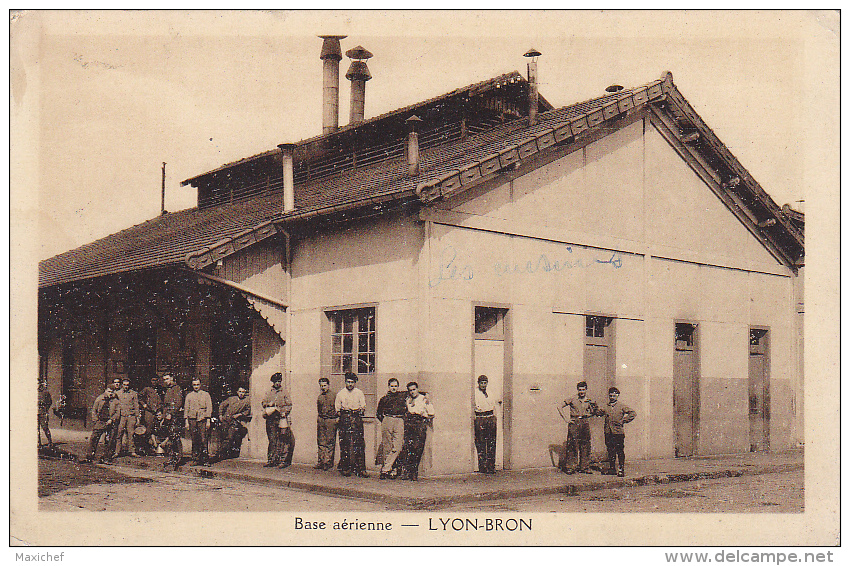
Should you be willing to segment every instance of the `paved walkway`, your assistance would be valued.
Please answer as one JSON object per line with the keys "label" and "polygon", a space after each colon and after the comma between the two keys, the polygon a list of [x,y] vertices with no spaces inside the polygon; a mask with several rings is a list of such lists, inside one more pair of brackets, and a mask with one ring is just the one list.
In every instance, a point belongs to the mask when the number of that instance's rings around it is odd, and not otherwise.
{"label": "paved walkway", "polygon": [[[468,474],[423,477],[417,482],[397,480],[380,480],[374,472],[369,478],[345,477],[336,472],[315,470],[309,465],[294,464],[285,470],[263,467],[263,462],[243,459],[224,461],[208,467],[182,466],[182,473],[272,485],[332,495],[374,501],[416,509],[433,509],[463,503],[561,493],[571,495],[586,491],[644,485],[802,470],[804,465],[803,449],[783,452],[652,460],[638,460],[627,462],[625,479],[597,473],[566,475],[554,468],[547,468],[517,471],[501,471],[494,475]],[[66,443],[62,447],[72,453],[84,454],[87,432],[56,431],[54,439]],[[119,470],[123,467],[160,470],[165,459],[160,457],[122,458],[116,460],[114,467]]]}

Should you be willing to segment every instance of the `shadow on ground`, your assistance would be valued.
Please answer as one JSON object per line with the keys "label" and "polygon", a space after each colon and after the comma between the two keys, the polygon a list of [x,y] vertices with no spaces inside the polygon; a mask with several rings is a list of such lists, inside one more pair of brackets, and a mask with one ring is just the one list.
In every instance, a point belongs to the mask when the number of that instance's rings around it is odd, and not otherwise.
{"label": "shadow on ground", "polygon": [[40,456],[38,474],[38,497],[46,497],[67,489],[94,484],[102,484],[145,483],[153,481],[147,478],[140,478],[129,476],[105,467],[88,464],[82,464],[72,460]]}

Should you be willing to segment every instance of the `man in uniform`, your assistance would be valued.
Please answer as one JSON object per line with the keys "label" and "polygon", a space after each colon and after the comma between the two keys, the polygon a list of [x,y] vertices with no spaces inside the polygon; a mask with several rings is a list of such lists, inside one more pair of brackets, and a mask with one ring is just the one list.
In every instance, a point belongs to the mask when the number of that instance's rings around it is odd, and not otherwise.
{"label": "man in uniform", "polygon": [[[598,407],[587,395],[587,384],[584,380],[576,384],[578,394],[565,400],[562,406],[558,407],[559,413],[564,420],[568,422],[567,454],[564,472],[571,475],[576,472],[590,474],[591,435],[590,431],[589,418],[597,413]],[[565,407],[569,407],[569,419],[564,413]],[[569,460],[574,464],[570,468]],[[576,470],[576,459],[578,466]]]}
{"label": "man in uniform", "polygon": [[363,416],[366,406],[364,393],[355,386],[358,380],[357,374],[351,372],[345,372],[345,388],[339,391],[335,399],[335,408],[339,416],[340,458],[338,468],[342,475],[348,477],[353,473],[360,477],[368,477],[365,464],[365,444],[363,424]]}
{"label": "man in uniform", "polygon": [[131,456],[138,457],[139,455],[136,451],[134,441],[134,436],[139,410],[138,393],[130,388],[130,380],[126,378],[121,381],[121,388],[116,393],[119,404],[120,416],[117,428],[115,434],[115,451],[114,456],[117,457],[121,454],[123,446],[123,438],[126,433],[127,439],[128,451]]}
{"label": "man in uniform", "polygon": [[220,461],[226,459],[239,457],[242,441],[248,432],[246,425],[252,420],[251,409],[251,404],[247,388],[243,386],[238,388],[236,396],[231,396],[224,400],[219,407],[219,415],[222,426],[222,439],[215,460]]}
{"label": "man in uniform", "polygon": [[264,467],[278,467],[282,469],[291,465],[294,448],[294,439],[289,424],[289,414],[292,408],[291,400],[282,387],[282,374],[278,372],[271,376],[272,387],[262,400],[262,405],[264,410],[263,415],[266,420],[266,430],[269,442],[268,449],[268,460]]}
{"label": "man in uniform", "polygon": [[474,433],[475,443],[478,459],[478,472],[486,474],[495,474],[497,419],[495,412],[495,408],[498,401],[495,397],[487,393],[488,379],[486,375],[480,375],[477,380],[478,387],[474,394]]}
{"label": "man in uniform", "polygon": [[141,390],[139,394],[139,404],[142,423],[145,428],[144,441],[145,450],[147,450],[150,444],[151,431],[155,423],[155,417],[157,410],[161,408],[162,400],[159,390],[159,377],[155,374],[150,377],[149,385]]}
{"label": "man in uniform", "polygon": [[186,396],[184,403],[184,411],[187,427],[192,443],[192,457],[195,463],[204,466],[209,466],[208,443],[208,434],[213,407],[211,398],[208,392],[202,389],[200,380],[196,378],[192,382],[192,390]]}
{"label": "man in uniform", "polygon": [[317,437],[318,459],[315,468],[323,470],[332,469],[334,461],[338,413],[336,413],[334,396],[330,392],[330,383],[328,378],[323,377],[319,379],[320,393],[317,398]]}
{"label": "man in uniform", "polygon": [[41,431],[44,431],[47,441],[47,447],[52,449],[53,445],[51,434],[49,427],[49,411],[53,403],[51,395],[47,388],[47,380],[44,379],[39,382],[38,397],[38,446],[42,447],[41,436]]}
{"label": "man in uniform", "polygon": [[182,416],[183,400],[183,393],[181,388],[170,374],[165,374],[162,379],[166,389],[163,398],[163,411],[165,420],[168,424],[169,442],[171,449],[171,454],[166,466],[173,465],[174,469],[179,469],[182,462],[182,433],[181,426],[183,422]]}
{"label": "man in uniform", "polygon": [[111,387],[107,387],[105,391],[95,399],[92,410],[92,419],[94,423],[89,444],[89,450],[82,462],[92,462],[96,455],[96,451],[101,437],[106,433],[107,437],[104,442],[104,456],[100,459],[100,463],[112,463],[114,449],[108,439],[113,428],[117,427],[117,422],[120,416],[118,401],[115,393]]}
{"label": "man in uniform", "polygon": [[[604,473],[612,476],[615,472],[618,477],[624,477],[624,442],[625,434],[623,425],[634,420],[637,415],[634,410],[618,401],[620,393],[618,387],[610,387],[608,393],[608,404],[599,410],[597,414],[604,415],[605,419],[604,432],[609,464],[608,468]],[[619,466],[615,466],[617,457],[619,461]]]}
{"label": "man in uniform", "polygon": [[408,382],[407,387],[408,395],[406,401],[407,411],[404,422],[404,453],[400,459],[402,470],[400,478],[414,481],[418,480],[419,465],[424,451],[427,434],[427,425],[434,417],[435,411],[427,396],[419,392],[417,382]]}
{"label": "man in uniform", "polygon": [[382,436],[381,451],[383,459],[380,475],[380,479],[393,479],[397,472],[392,468],[402,449],[404,437],[404,417],[407,412],[406,399],[406,394],[399,391],[399,381],[395,378],[389,378],[388,383],[388,393],[380,399],[377,408],[376,417],[381,423]]}

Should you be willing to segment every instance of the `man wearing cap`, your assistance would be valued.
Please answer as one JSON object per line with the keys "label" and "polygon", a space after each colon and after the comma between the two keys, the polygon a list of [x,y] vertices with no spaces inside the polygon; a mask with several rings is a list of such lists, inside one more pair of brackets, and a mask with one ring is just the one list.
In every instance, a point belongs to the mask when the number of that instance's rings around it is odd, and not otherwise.
{"label": "man wearing cap", "polygon": [[211,398],[208,392],[202,389],[200,380],[196,378],[192,382],[192,390],[186,396],[184,404],[184,410],[187,428],[192,441],[192,457],[195,463],[204,466],[209,466],[208,444],[208,434],[213,407]]}
{"label": "man wearing cap", "polygon": [[173,465],[175,470],[179,468],[182,461],[182,423],[183,393],[181,388],[175,381],[174,377],[169,374],[165,374],[162,379],[166,389],[163,398],[163,416],[168,424],[169,444],[171,447],[171,454],[166,466]]}
{"label": "man wearing cap", "polygon": [[[578,394],[565,400],[562,406],[558,407],[559,414],[568,423],[567,455],[566,460],[574,462],[572,468],[566,463],[563,471],[568,474],[572,474],[576,472],[590,474],[591,435],[590,431],[589,418],[597,413],[597,404],[587,396],[587,384],[584,380],[576,384]],[[568,419],[563,410],[567,406],[570,410]],[[578,466],[576,470],[576,459]]]}
{"label": "man wearing cap", "polygon": [[393,471],[393,466],[403,447],[404,427],[404,417],[407,412],[406,401],[406,394],[399,391],[399,380],[391,377],[388,381],[388,393],[379,400],[375,417],[381,422],[382,438],[381,451],[383,455],[383,460],[379,479],[393,478],[396,472]]}
{"label": "man wearing cap", "polygon": [[330,383],[327,377],[319,378],[320,393],[317,398],[317,463],[314,469],[328,470],[332,468],[334,460],[338,417],[335,407],[335,399],[330,390]]}
{"label": "man wearing cap", "polygon": [[339,416],[340,457],[338,468],[342,475],[348,477],[353,473],[360,477],[368,477],[365,464],[365,445],[363,424],[362,420],[366,405],[364,393],[355,386],[358,380],[358,375],[350,371],[345,373],[345,388],[339,391],[335,399],[335,408]]}
{"label": "man wearing cap", "polygon": [[496,404],[501,402],[487,392],[488,379],[486,375],[480,375],[477,380],[478,386],[474,393],[474,434],[476,449],[478,457],[478,472],[486,474],[495,474],[495,468],[497,423],[495,412]]}
{"label": "man wearing cap", "polygon": [[[598,410],[598,414],[603,415],[605,419],[604,432],[609,464],[608,469],[604,472],[607,476],[615,474],[620,477],[624,477],[624,444],[625,434],[623,425],[634,420],[637,415],[634,410],[618,401],[620,393],[618,387],[610,387],[608,391],[608,404]],[[614,466],[619,458],[619,466]]]}
{"label": "man wearing cap", "polygon": [[237,394],[229,397],[222,402],[219,408],[219,414],[222,425],[222,440],[215,461],[239,457],[242,441],[248,431],[246,425],[252,420],[250,397],[249,399],[247,387],[241,386],[237,389]]}
{"label": "man wearing cap", "polygon": [[268,462],[263,467],[273,467],[286,468],[291,464],[294,447],[294,439],[290,429],[289,414],[292,408],[292,404],[288,396],[282,387],[282,374],[278,372],[271,376],[272,387],[262,400],[263,415],[266,420],[266,429],[269,443],[268,448]]}
{"label": "man wearing cap", "polygon": [[[104,455],[101,459],[100,463],[111,463],[113,459],[114,449],[109,440],[110,432],[117,426],[117,422],[120,417],[119,403],[112,387],[107,387],[104,392],[95,399],[92,410],[92,418],[94,423],[89,444],[89,450],[82,462],[92,462],[96,455],[97,447],[102,436],[107,433],[107,438],[104,442]],[[110,437],[115,438],[114,433]]]}

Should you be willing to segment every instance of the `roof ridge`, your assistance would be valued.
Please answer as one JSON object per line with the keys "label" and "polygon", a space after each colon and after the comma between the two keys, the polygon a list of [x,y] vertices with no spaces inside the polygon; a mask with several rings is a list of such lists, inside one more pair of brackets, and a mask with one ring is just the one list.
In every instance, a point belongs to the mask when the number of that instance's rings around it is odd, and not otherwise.
{"label": "roof ridge", "polygon": [[[337,135],[374,123],[392,116],[411,111],[419,107],[433,103],[469,91],[475,91],[491,83],[496,84],[502,81],[513,80],[526,81],[519,71],[513,70],[493,77],[472,83],[415,103],[388,111],[355,124],[349,124],[340,127],[334,132],[320,134],[294,142],[295,147],[299,147],[325,139],[330,139]],[[276,154],[280,151],[276,148],[233,161],[191,177],[181,182],[182,186],[188,185],[192,181],[213,173],[219,172],[247,162]]]}

